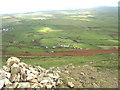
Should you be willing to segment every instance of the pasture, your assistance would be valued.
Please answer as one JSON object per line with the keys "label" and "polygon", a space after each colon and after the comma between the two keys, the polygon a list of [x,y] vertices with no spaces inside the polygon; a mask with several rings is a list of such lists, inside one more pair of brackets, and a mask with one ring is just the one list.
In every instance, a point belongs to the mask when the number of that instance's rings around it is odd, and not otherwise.
{"label": "pasture", "polygon": [[[95,67],[100,70],[104,70],[103,71],[108,69],[111,70],[117,70],[118,68],[118,54],[99,54],[99,55],[83,56],[15,56],[21,59],[21,62],[24,62],[31,65],[35,65],[43,67],[47,69],[50,67],[61,67],[67,65],[72,64],[76,66],[90,65],[91,66]],[[3,55],[3,60],[2,64],[5,65],[7,60],[7,58],[8,58],[12,55]]]}
{"label": "pasture", "polygon": [[2,39],[3,49],[2,47],[3,52],[7,52],[26,53],[44,53],[52,51],[58,51],[78,49],[117,49],[118,47],[118,34],[117,13],[117,8],[111,7],[104,7],[104,11],[103,9],[99,7],[99,8],[75,10],[68,10],[52,11],[40,12],[26,13],[20,14],[4,15],[2,16],[3,22],[3,27],[1,28],[2,34]]}

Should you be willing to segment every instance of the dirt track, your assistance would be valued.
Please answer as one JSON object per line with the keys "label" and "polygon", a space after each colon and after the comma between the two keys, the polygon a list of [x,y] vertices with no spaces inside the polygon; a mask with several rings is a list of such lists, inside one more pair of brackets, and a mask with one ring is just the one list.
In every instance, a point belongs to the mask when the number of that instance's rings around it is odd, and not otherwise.
{"label": "dirt track", "polygon": [[118,53],[118,49],[90,49],[88,50],[77,50],[67,51],[63,51],[51,53],[47,53],[35,54],[21,53],[6,53],[8,52],[4,53],[6,52],[2,53],[2,55],[16,55],[20,56],[18,55],[23,56],[88,56],[98,54],[112,53]]}

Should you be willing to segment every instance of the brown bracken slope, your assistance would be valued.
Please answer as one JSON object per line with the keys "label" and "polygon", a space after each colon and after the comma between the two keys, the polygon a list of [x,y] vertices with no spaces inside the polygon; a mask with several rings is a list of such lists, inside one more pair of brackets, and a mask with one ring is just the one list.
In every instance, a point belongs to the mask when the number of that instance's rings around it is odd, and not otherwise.
{"label": "brown bracken slope", "polygon": [[101,54],[112,53],[118,53],[118,49],[89,49],[87,50],[78,50],[66,51],[62,51],[51,53],[44,53],[36,54],[22,53],[13,53],[3,52],[2,55],[16,55],[20,56],[18,55],[23,56],[88,56],[97,54]]}

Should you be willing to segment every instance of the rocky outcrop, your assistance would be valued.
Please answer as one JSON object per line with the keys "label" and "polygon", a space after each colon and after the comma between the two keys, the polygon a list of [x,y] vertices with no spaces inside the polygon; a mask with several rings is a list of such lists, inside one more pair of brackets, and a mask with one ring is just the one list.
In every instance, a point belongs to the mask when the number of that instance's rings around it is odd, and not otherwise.
{"label": "rocky outcrop", "polygon": [[6,88],[56,88],[57,85],[61,84],[62,81],[60,81],[60,76],[57,72],[53,71],[54,72],[45,69],[39,66],[34,66],[28,65],[22,62],[19,61],[21,60],[15,57],[10,57],[9,59],[8,57],[7,64],[5,67],[4,65],[1,71],[0,69],[0,88],[3,88],[1,87]]}
{"label": "rocky outcrop", "polygon": [[0,69],[0,89],[3,88],[7,89],[8,88],[16,88],[14,89],[23,88],[41,88],[45,89],[62,88],[117,88],[118,86],[118,73],[117,69],[116,71],[107,70],[107,68],[104,72],[102,69],[102,71],[94,67],[92,67],[88,65],[79,66],[75,66],[71,64],[60,67],[51,67],[48,69],[47,70],[39,66],[32,66],[22,62],[19,61],[21,60],[15,57],[10,57],[7,61],[7,65]]}

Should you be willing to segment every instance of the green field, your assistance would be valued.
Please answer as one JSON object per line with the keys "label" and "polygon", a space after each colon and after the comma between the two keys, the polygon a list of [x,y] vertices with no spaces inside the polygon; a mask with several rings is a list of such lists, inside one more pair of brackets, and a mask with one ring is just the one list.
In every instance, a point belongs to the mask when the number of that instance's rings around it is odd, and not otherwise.
{"label": "green field", "polygon": [[[61,67],[67,65],[72,64],[76,66],[78,66],[89,65],[97,68],[101,70],[105,70],[108,69],[113,70],[117,70],[118,68],[118,54],[103,54],[99,55],[85,56],[16,56],[22,60],[20,61],[31,65],[35,65],[43,67],[47,69],[50,67]],[[3,58],[3,65],[5,65],[6,64],[6,60],[12,55],[4,55]]]}
{"label": "green field", "polygon": [[[73,10],[67,10],[51,11],[41,12],[25,13],[19,14],[3,15],[2,18],[3,22],[3,27],[1,28],[2,32],[2,41],[3,49],[2,47],[3,52],[7,52],[26,53],[44,53],[52,51],[58,51],[73,50],[74,48],[81,49],[107,49],[118,48],[118,31],[117,12],[117,8],[113,7],[104,7],[104,11],[102,7],[98,7],[100,8],[87,9]],[[64,47],[67,45],[69,47]],[[106,45],[105,47],[103,46]]]}

